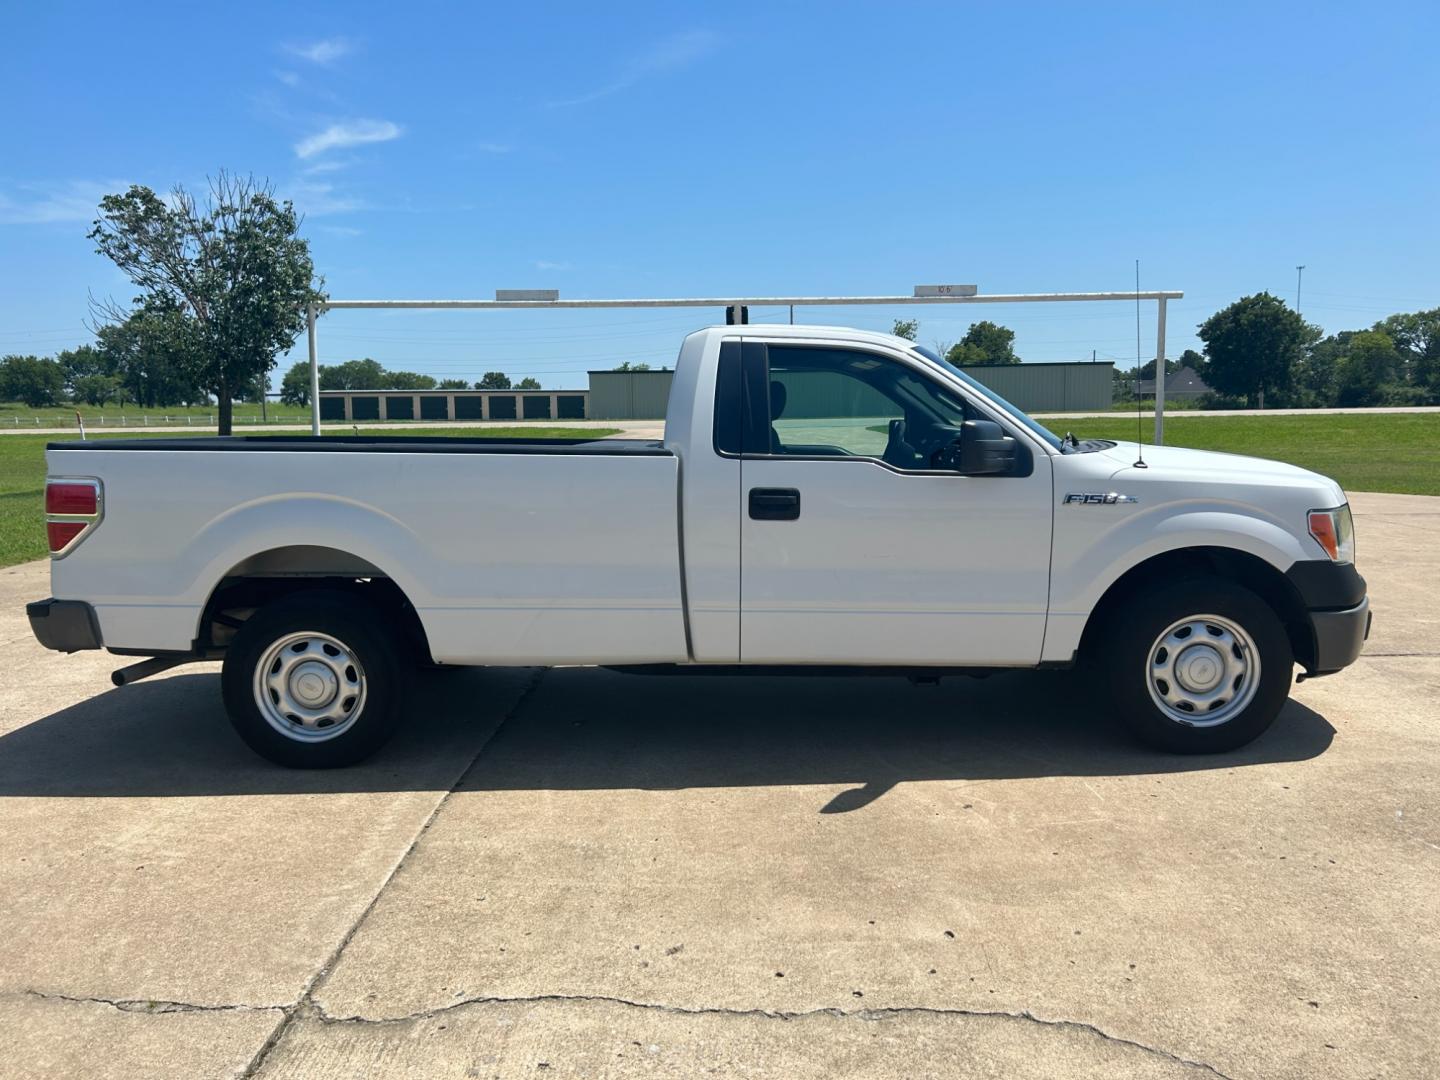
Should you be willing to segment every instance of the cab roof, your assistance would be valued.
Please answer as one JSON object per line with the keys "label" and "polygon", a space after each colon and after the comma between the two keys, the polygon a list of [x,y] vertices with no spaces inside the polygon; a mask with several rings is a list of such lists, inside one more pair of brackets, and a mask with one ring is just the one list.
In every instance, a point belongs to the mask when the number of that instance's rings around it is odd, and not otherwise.
{"label": "cab roof", "polygon": [[752,323],[748,324],[716,325],[703,328],[693,333],[731,337],[794,338],[812,340],[828,340],[869,343],[903,350],[914,349],[917,343],[893,334],[842,326]]}

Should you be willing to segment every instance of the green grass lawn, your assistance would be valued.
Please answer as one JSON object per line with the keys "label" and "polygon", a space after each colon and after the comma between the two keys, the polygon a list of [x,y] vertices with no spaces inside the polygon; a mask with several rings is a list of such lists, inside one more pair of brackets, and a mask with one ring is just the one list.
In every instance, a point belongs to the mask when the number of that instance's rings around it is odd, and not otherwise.
{"label": "green grass lawn", "polygon": [[[60,435],[0,435],[0,567],[43,557],[47,553],[44,532],[43,493],[45,473],[44,449],[48,442],[66,439]],[[386,435],[390,434],[544,438],[598,438],[619,433],[617,428],[568,428],[556,426],[527,425],[511,427],[466,428],[405,427],[399,430],[367,431],[363,434]],[[180,437],[184,431],[160,431],[141,433],[105,435],[91,431],[92,438]],[[350,426],[326,425],[326,434],[351,434]]]}
{"label": "green grass lawn", "polygon": [[[1440,495],[1440,414],[1369,414],[1284,416],[1165,417],[1165,444],[1233,453],[1283,461],[1329,476],[1348,490]],[[1041,421],[1057,433],[1072,432],[1078,437],[1127,441],[1136,439],[1136,418],[1110,415],[1085,418]],[[1140,426],[1145,442],[1153,440],[1154,420],[1146,416]]]}

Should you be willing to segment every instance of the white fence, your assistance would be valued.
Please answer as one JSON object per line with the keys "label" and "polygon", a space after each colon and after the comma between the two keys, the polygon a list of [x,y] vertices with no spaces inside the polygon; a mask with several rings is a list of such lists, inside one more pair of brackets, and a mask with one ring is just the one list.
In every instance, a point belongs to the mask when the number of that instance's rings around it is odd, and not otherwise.
{"label": "white fence", "polygon": [[[81,416],[85,427],[146,427],[187,426],[214,427],[218,423],[216,414],[154,415],[148,414],[126,415]],[[39,416],[29,417],[11,416],[8,423],[0,419],[0,425],[16,428],[78,427],[75,415],[71,413],[47,417]],[[306,417],[301,415],[271,417],[263,420],[258,416],[234,416],[231,421],[235,426],[285,423],[304,424]]]}

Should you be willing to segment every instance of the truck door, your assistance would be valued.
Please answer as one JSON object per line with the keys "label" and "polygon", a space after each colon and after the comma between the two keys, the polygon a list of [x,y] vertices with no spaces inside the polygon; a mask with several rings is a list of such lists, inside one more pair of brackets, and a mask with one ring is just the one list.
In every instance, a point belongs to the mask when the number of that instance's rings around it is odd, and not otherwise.
{"label": "truck door", "polygon": [[1020,437],[1024,466],[1005,476],[967,476],[934,465],[934,452],[952,443],[963,420],[996,417],[931,377],[918,359],[913,365],[889,353],[829,344],[745,340],[742,346],[744,442],[740,465],[740,650],[743,663],[1031,665],[1039,662],[1046,617],[1052,521],[1050,458]]}

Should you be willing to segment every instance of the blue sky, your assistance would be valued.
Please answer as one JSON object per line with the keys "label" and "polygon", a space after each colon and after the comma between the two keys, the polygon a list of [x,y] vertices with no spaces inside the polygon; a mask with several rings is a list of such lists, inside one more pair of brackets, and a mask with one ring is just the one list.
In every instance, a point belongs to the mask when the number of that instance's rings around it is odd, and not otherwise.
{"label": "blue sky", "polygon": [[[1294,302],[1297,264],[1306,264],[1302,311],[1330,331],[1367,325],[1390,312],[1440,305],[1440,85],[1435,58],[1440,6],[1430,4],[715,5],[331,5],[17,5],[8,12],[0,65],[0,352],[51,352],[86,340],[87,295],[129,297],[129,286],[84,238],[99,195],[133,183],[198,186],[219,167],[266,176],[303,211],[318,266],[335,298],[489,298],[497,287],[558,287],[566,297],[907,293],[916,282],[976,282],[984,293],[1130,289],[1137,257],[1144,287],[1186,291],[1171,307],[1169,356],[1192,344],[1195,323],[1238,296],[1267,289]],[[667,363],[686,330],[713,320],[707,311],[329,314],[320,325],[325,360],[371,355],[389,366],[471,378],[496,368],[555,387],[585,386],[584,370],[625,360]],[[922,342],[957,340],[973,318],[994,318],[1015,328],[1026,360],[1135,357],[1135,314],[1124,305],[918,308]],[[801,309],[796,320],[886,328],[904,310]],[[1142,351],[1153,356],[1153,312],[1144,313]]]}

